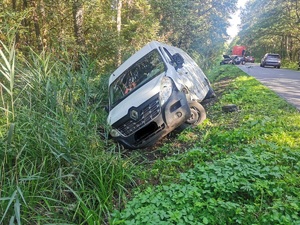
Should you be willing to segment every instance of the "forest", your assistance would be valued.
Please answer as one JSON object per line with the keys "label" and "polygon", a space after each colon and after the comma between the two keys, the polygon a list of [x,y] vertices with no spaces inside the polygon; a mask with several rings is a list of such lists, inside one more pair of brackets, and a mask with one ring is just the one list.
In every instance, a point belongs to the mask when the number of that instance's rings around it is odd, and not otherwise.
{"label": "forest", "polygon": [[[246,224],[254,218],[257,224],[269,219],[274,225],[281,219],[282,224],[299,217],[299,206],[294,195],[299,184],[293,173],[289,174],[287,182],[278,187],[275,181],[285,177],[290,171],[295,171],[299,156],[295,151],[290,158],[286,153],[300,147],[294,131],[297,127],[298,115],[288,106],[248,78],[242,78],[235,83],[226,98],[239,101],[245,99],[246,108],[252,109],[251,102],[261,99],[249,99],[257,94],[239,97],[247,91],[258,88],[277,106],[286,109],[288,113],[271,123],[269,117],[281,115],[276,107],[266,108],[266,114],[255,114],[259,119],[253,119],[253,110],[244,118],[234,117],[237,121],[225,126],[223,117],[218,114],[216,105],[210,109],[212,119],[193,131],[187,131],[175,141],[159,145],[157,149],[130,151],[109,139],[109,128],[106,123],[107,114],[104,109],[108,102],[108,76],[132,54],[150,41],[155,40],[179,47],[191,55],[212,81],[225,74],[230,77],[241,72],[232,68],[217,68],[222,55],[234,45],[246,45],[251,54],[258,58],[267,52],[276,52],[281,54],[284,61],[283,67],[295,64],[299,59],[300,16],[298,0],[249,0],[241,12],[240,32],[229,45],[227,32],[231,15],[237,10],[237,0],[23,0],[0,0],[0,196],[0,224],[100,224],[133,224],[135,219],[147,224],[154,219],[147,216],[149,208],[128,223],[123,219],[133,217],[130,206],[138,211],[140,203],[158,199],[154,208],[176,206],[171,202],[161,205],[162,193],[173,194],[179,206],[184,208],[181,213],[160,210],[160,217],[172,222],[166,224],[180,224],[181,219],[185,219],[186,224],[193,224],[193,217],[200,216],[203,224]],[[223,181],[233,172],[227,167],[234,166],[238,175],[233,192],[220,183],[216,193],[210,192],[216,187],[214,182],[205,179],[197,181],[201,188],[205,188],[211,198],[203,203],[193,202],[199,194],[190,183],[182,188],[183,183],[192,181],[195,175],[206,170],[208,174],[221,169],[223,164],[228,169]],[[260,133],[267,132],[277,124],[285,124],[281,118],[285,118],[295,127],[286,129],[287,135],[282,137],[280,131],[270,138],[271,142],[256,141]],[[267,149],[273,149],[272,141],[280,143],[281,154],[285,157],[280,168],[273,168],[270,163],[278,159],[276,154],[265,152],[260,156],[255,155],[262,144]],[[240,143],[246,156],[239,155],[232,158],[225,158],[240,147]],[[243,128],[232,133],[227,133],[230,128],[237,126],[238,122],[244,123]],[[247,129],[263,123],[264,128],[252,133]],[[195,194],[189,199],[182,199],[182,190]],[[280,194],[284,188],[290,195],[281,198]],[[153,191],[155,186],[161,184],[172,186],[159,186],[159,194]],[[249,86],[241,85],[243,80],[249,81]],[[192,203],[187,210],[184,200]],[[245,147],[248,143],[253,143],[253,149]],[[246,169],[249,173],[240,173],[240,168]],[[128,203],[137,195],[139,200]],[[290,144],[288,149],[284,144],[287,139]],[[182,173],[196,166],[196,170]],[[239,191],[240,186],[250,192]],[[270,209],[269,203],[278,204]],[[252,181],[261,179],[255,186]],[[186,210],[192,214],[186,217]],[[211,164],[211,160],[215,160],[217,164]],[[204,144],[205,138],[211,141]],[[237,140],[242,135],[242,142]],[[202,209],[197,212],[197,205]],[[196,135],[201,139],[195,141]],[[271,170],[271,175],[266,172]]]}
{"label": "forest", "polygon": [[287,64],[300,61],[300,34],[299,36],[300,28],[300,2],[297,0],[288,0],[260,1],[252,0],[247,3],[245,8],[241,12],[241,20],[240,31],[235,40],[237,43],[248,46],[248,50],[259,59],[267,52],[279,53]]}
{"label": "forest", "polygon": [[14,40],[16,49],[25,56],[31,48],[35,52],[46,52],[63,61],[67,59],[76,60],[79,54],[84,54],[96,61],[101,72],[106,72],[113,68],[135,51],[152,40],[167,42],[196,54],[205,67],[211,65],[214,59],[222,52],[224,44],[227,38],[226,29],[229,25],[227,18],[236,10],[236,0],[224,1],[214,1],[162,0],[97,0],[86,1],[82,0],[62,1],[32,0],[4,0],[1,4],[2,11],[1,16],[1,39],[5,44]]}

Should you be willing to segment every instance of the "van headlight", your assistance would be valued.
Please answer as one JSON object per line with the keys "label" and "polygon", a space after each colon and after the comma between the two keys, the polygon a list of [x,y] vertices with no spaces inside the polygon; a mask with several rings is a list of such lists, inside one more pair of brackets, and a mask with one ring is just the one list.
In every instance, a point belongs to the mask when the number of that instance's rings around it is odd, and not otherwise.
{"label": "van headlight", "polygon": [[173,86],[172,81],[169,77],[166,76],[162,78],[160,86],[160,102],[161,106],[164,105],[167,100],[168,100],[172,93]]}
{"label": "van headlight", "polygon": [[113,129],[110,131],[110,135],[113,137],[117,137],[121,135],[120,134],[118,130],[117,129]]}

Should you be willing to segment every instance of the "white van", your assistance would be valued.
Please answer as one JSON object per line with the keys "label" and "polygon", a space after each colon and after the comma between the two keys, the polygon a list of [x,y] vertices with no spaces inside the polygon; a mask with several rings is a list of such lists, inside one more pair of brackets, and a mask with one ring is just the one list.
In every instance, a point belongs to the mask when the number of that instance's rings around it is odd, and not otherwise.
{"label": "white van", "polygon": [[206,112],[200,103],[205,99],[212,97],[214,94],[209,81],[203,72],[190,56],[181,49],[155,41],[152,41],[125,61],[119,68],[114,71],[109,80],[109,101],[107,122],[112,128],[110,133],[113,138],[127,148],[131,149],[142,148],[150,146],[179,126],[185,123],[193,125],[199,125],[206,117]]}

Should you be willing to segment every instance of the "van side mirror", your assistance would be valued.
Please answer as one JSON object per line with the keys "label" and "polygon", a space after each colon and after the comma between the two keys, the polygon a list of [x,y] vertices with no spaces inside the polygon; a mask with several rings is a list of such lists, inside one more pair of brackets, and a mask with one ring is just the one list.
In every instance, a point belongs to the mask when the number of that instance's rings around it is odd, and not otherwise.
{"label": "van side mirror", "polygon": [[172,63],[173,61],[176,65],[175,66],[176,71],[178,68],[182,68],[183,67],[184,59],[179,53],[175,53],[172,57]]}

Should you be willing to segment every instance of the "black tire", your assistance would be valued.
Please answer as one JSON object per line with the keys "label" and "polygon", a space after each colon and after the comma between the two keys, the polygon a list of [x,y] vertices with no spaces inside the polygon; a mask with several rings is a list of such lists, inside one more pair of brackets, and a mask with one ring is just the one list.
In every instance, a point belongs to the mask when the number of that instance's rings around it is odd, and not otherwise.
{"label": "black tire", "polygon": [[206,112],[203,106],[199,103],[195,101],[193,101],[189,103],[189,104],[191,111],[191,117],[185,122],[188,124],[193,125],[191,126],[196,126],[202,123],[206,118]]}

